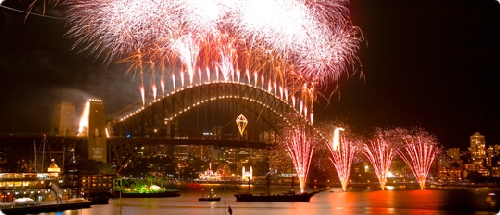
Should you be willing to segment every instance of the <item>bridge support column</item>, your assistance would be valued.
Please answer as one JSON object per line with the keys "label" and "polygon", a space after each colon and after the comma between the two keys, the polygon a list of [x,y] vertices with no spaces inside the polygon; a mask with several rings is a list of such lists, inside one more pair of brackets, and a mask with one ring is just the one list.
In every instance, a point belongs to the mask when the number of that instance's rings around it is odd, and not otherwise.
{"label": "bridge support column", "polygon": [[107,163],[107,154],[106,133],[106,118],[102,101],[90,101],[86,104],[89,105],[87,138],[88,146],[88,158],[97,161],[102,161],[103,163]]}

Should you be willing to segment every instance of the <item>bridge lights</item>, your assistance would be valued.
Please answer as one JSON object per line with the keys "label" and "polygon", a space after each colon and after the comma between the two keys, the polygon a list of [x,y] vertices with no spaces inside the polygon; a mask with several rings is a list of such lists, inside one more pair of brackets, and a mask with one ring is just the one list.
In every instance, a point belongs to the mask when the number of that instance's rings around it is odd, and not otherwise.
{"label": "bridge lights", "polygon": [[248,123],[248,122],[246,118],[243,114],[241,114],[237,117],[236,122],[236,123],[238,127],[241,137],[242,136],[245,128]]}

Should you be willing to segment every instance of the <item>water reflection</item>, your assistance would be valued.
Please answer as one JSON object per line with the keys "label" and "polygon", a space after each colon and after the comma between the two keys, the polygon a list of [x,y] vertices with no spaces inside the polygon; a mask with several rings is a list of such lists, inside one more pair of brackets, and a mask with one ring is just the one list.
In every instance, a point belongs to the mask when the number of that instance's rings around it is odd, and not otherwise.
{"label": "water reflection", "polygon": [[[92,208],[75,211],[65,211],[58,214],[74,215],[143,214],[173,214],[184,215],[205,214],[210,215],[229,214],[226,208],[231,207],[234,215],[253,214],[304,214],[308,215],[323,214],[338,214],[342,215],[355,214],[407,214],[411,215],[436,214],[496,214],[499,210],[499,205],[486,202],[487,193],[494,192],[500,194],[500,189],[397,189],[391,190],[357,189],[349,189],[346,193],[340,188],[332,189],[333,192],[326,191],[316,194],[309,203],[265,202],[256,202],[252,203],[242,202],[236,202],[233,193],[247,191],[248,188],[230,187],[205,187],[205,190],[213,188],[217,195],[223,198],[218,202],[198,202],[201,187],[182,189],[181,197],[171,198],[145,199],[122,199],[122,203],[116,199],[112,199],[108,205],[93,205]],[[44,213],[53,215],[57,213]]]}

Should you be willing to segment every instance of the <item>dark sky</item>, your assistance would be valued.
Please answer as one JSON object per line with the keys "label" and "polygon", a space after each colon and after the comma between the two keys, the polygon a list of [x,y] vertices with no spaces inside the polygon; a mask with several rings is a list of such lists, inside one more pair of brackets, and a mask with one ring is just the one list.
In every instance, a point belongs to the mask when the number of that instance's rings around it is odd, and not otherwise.
{"label": "dark sky", "polygon": [[398,0],[358,1],[351,1],[351,17],[354,23],[362,28],[367,44],[360,52],[365,78],[363,82],[353,78],[340,84],[340,100],[334,102],[327,109],[330,113],[343,116],[349,120],[349,124],[355,126],[359,129],[372,131],[372,127],[400,126],[405,127],[417,125],[436,135],[441,143],[447,147],[460,147],[465,150],[469,143],[469,136],[477,132],[485,135],[487,144],[500,144],[500,95],[498,74],[500,70],[500,5],[495,0],[405,1]]}
{"label": "dark sky", "polygon": [[[363,67],[364,80],[359,79],[359,71],[349,79],[342,79],[339,84],[339,99],[335,95],[328,106],[322,101],[315,105],[315,120],[338,117],[343,119],[358,132],[372,132],[375,127],[401,127],[420,126],[434,134],[445,147],[459,147],[465,150],[469,144],[469,136],[477,132],[485,135],[487,144],[500,144],[500,95],[498,74],[500,70],[500,4],[494,0],[445,0],[441,1],[367,0],[352,0],[350,6],[352,22],[362,29],[365,39],[359,54]],[[0,7],[0,70],[1,78],[0,133],[21,132],[46,132],[53,104],[63,100],[73,102],[79,112],[87,98],[98,98],[103,100],[107,113],[113,113],[134,102],[140,101],[137,80],[130,74],[126,75],[122,65],[105,66],[83,53],[71,49],[71,40],[64,36],[64,21],[30,15],[24,23],[24,15]],[[18,6],[16,0],[7,0],[4,5]]]}

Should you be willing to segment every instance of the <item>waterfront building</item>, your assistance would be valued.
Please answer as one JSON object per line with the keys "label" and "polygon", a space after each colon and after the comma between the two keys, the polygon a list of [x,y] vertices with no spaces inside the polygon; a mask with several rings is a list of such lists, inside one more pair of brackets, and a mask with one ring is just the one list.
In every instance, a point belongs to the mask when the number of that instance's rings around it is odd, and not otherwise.
{"label": "waterfront building", "polygon": [[114,179],[118,177],[115,175],[93,174],[82,174],[81,177],[81,191],[84,196],[90,196],[95,193],[102,193],[106,192],[110,194],[112,193],[114,185]]}
{"label": "waterfront building", "polygon": [[454,182],[458,182],[462,180],[463,177],[461,168],[452,168],[444,167],[444,166],[440,168],[438,172],[438,178],[442,181]]}
{"label": "waterfront building", "polygon": [[206,171],[205,171],[199,174],[199,181],[222,181],[222,175],[218,170],[214,171],[212,169],[212,165],[210,162],[209,167]]}
{"label": "waterfront building", "polygon": [[[15,199],[22,198],[30,198],[37,202],[50,201],[56,201],[56,194],[52,187],[59,181],[59,177],[58,173],[0,173],[0,201],[5,202],[11,202]],[[63,189],[63,194],[62,198],[67,200],[67,190]]]}
{"label": "waterfront building", "polygon": [[246,181],[251,180],[252,180],[253,176],[252,166],[249,166],[249,170],[247,172],[244,165],[242,168],[242,177],[241,179]]}

